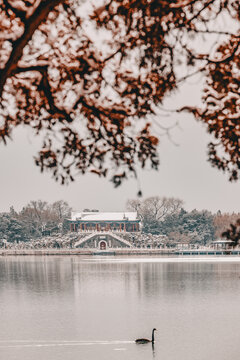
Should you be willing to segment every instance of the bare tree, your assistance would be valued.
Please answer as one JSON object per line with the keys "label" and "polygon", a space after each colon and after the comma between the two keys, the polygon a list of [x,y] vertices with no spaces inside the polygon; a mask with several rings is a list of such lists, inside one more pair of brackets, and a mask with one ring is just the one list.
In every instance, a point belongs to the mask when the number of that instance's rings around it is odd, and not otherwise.
{"label": "bare tree", "polygon": [[164,219],[167,215],[171,215],[177,213],[181,208],[183,204],[183,201],[178,199],[173,198],[169,198],[163,197],[156,196],[145,199],[142,204],[142,212],[145,218],[150,218],[154,220],[155,221],[159,221]]}
{"label": "bare tree", "polygon": [[154,196],[141,201],[139,200],[128,200],[127,205],[127,209],[137,211],[138,215],[142,222],[144,230],[151,232],[152,230],[157,228],[160,221],[163,221],[166,216],[175,214],[179,212],[183,205],[183,201],[175,198],[168,198],[164,197]]}
{"label": "bare tree", "polygon": [[137,199],[129,199],[127,202],[126,206],[128,210],[137,212],[141,219],[141,200]]}
{"label": "bare tree", "polygon": [[71,209],[67,202],[63,201],[64,200],[57,201],[52,204],[50,204],[45,201],[38,200],[36,201],[32,201],[28,204],[17,214],[17,218],[24,221],[30,232],[28,233],[41,235],[42,231],[48,228],[55,228],[59,226],[59,224],[63,224],[64,220],[70,216]]}
{"label": "bare tree", "polygon": [[53,212],[57,214],[56,215],[57,220],[62,221],[64,219],[69,217],[71,213],[71,209],[66,201],[60,200],[55,202],[51,205],[51,207]]}

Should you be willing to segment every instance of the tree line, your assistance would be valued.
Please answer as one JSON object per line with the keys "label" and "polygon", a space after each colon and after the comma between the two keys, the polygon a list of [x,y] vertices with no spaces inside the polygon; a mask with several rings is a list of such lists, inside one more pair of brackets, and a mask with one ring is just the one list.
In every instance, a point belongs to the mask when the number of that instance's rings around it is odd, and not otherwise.
{"label": "tree line", "polygon": [[[175,243],[177,242],[207,244],[222,237],[229,238],[234,237],[236,244],[239,239],[239,228],[232,225],[240,217],[240,213],[236,214],[222,213],[219,211],[215,214],[205,210],[197,211],[199,210],[186,211],[183,206],[183,201],[175,198],[153,196],[142,200],[138,199],[127,200],[127,209],[131,211],[137,211],[139,217],[141,221],[143,233],[157,235],[165,235],[169,243]],[[61,200],[51,203],[41,200],[36,201],[31,201],[17,213],[12,206],[8,212],[0,213],[0,241],[14,242],[34,240],[57,233],[64,234],[69,231],[69,224],[67,220],[71,214],[71,206],[65,201]]]}
{"label": "tree line", "polygon": [[233,231],[236,233],[237,243],[239,239],[237,230],[231,227],[233,223],[235,223],[240,216],[240,214],[230,213],[222,213],[219,211],[215,214],[207,210],[203,210],[199,211],[195,209],[188,212],[183,207],[183,201],[175,198],[170,198],[154,196],[141,200],[128,200],[127,205],[127,209],[137,211],[142,223],[142,230],[144,233],[159,234],[166,235],[170,243],[182,242],[187,243],[198,243],[202,245],[206,245],[212,241],[221,239],[223,237],[230,239]]}
{"label": "tree line", "polygon": [[39,200],[37,201],[31,201],[18,212],[11,207],[9,212],[0,213],[0,240],[10,242],[28,241],[31,239],[37,239],[43,236],[51,234],[55,232],[65,232],[67,229],[67,223],[66,219],[71,215],[71,208],[67,202],[61,200],[50,204],[45,201]]}

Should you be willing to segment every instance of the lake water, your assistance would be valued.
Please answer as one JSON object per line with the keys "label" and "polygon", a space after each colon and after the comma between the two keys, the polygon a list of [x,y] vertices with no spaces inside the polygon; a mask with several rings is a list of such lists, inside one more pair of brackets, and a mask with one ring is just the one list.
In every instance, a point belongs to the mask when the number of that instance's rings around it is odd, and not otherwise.
{"label": "lake water", "polygon": [[[240,318],[240,258],[155,258],[57,256],[41,257],[18,257],[0,257],[0,360],[7,360],[121,360],[146,360],[150,359],[173,360],[239,360]],[[154,349],[151,344],[137,345],[133,341],[140,336],[150,338],[153,326],[157,329]]]}

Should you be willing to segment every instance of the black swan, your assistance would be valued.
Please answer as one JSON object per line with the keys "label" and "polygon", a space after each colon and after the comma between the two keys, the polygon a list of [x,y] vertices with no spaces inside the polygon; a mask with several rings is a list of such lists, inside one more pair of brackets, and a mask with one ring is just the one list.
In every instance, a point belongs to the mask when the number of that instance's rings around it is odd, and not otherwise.
{"label": "black swan", "polygon": [[154,333],[157,329],[154,328],[152,331],[152,340],[147,339],[143,338],[137,339],[134,341],[138,344],[153,343],[154,343]]}

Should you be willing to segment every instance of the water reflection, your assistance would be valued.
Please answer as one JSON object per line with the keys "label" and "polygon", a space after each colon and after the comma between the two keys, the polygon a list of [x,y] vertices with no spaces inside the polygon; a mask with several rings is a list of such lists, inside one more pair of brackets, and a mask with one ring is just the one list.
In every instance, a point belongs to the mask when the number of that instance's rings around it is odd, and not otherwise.
{"label": "water reflection", "polygon": [[[240,261],[231,261],[179,261],[168,259],[139,260],[127,258],[112,258],[102,259],[73,256],[59,257],[0,257],[0,310],[1,314],[0,333],[0,351],[4,359],[30,359],[74,359],[78,356],[87,360],[98,359],[154,359],[175,360],[177,355],[179,360],[189,358],[198,360],[211,357],[215,360],[238,359],[238,332],[240,315],[237,311],[240,297]],[[154,326],[158,329],[155,344],[136,346],[134,339],[148,336]]]}
{"label": "water reflection", "polygon": [[[40,258],[36,257],[31,259],[18,257],[6,257],[0,260],[0,284],[3,284],[14,287],[15,290],[24,288],[24,287],[30,291],[39,293],[46,292],[66,292],[70,291],[72,273],[71,264],[68,264],[60,258],[53,261],[49,261],[50,259],[44,257]],[[3,288],[0,285],[0,291]]]}
{"label": "water reflection", "polygon": [[[177,293],[191,290],[202,291],[211,291],[209,284],[215,283],[215,291],[218,286],[220,291],[222,287],[231,287],[233,280],[240,279],[239,274],[239,263],[223,263],[219,262],[209,263],[195,262],[197,263],[189,263],[185,262],[179,263],[170,262],[148,263],[125,263],[127,262],[112,263],[100,261],[91,261],[91,259],[83,259],[86,261],[82,261],[77,257],[46,257],[41,257],[26,258],[18,257],[3,257],[0,261],[0,283],[11,285],[15,288],[21,287],[25,287],[34,292],[63,292],[76,291],[81,292],[81,288],[87,287],[91,288],[91,281],[97,282],[102,281],[106,284],[119,282],[127,293],[133,286],[140,296],[147,296],[149,293],[157,295],[163,291],[173,292]],[[239,289],[240,282],[234,282],[234,288]]]}

